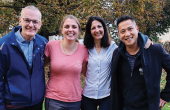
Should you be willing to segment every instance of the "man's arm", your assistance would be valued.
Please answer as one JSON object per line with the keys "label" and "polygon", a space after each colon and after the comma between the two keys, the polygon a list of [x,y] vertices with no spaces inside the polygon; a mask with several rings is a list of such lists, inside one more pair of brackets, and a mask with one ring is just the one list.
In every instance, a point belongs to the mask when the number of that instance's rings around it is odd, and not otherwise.
{"label": "man's arm", "polygon": [[167,81],[165,87],[161,92],[160,96],[162,100],[161,99],[161,103],[163,99],[164,101],[169,102],[170,100],[170,54],[168,54],[162,46],[160,46],[161,50],[161,56],[160,57],[162,60],[161,64],[162,68],[164,68],[167,73],[166,80]]}
{"label": "man's arm", "polygon": [[44,66],[47,66],[50,62],[50,58],[48,58],[44,53]]}
{"label": "man's arm", "polygon": [[3,46],[2,45],[4,44],[0,45],[2,46],[2,48],[0,50],[0,110],[5,110],[4,94],[5,89],[4,82],[4,77],[6,70],[6,65],[5,56],[2,52],[3,48]]}

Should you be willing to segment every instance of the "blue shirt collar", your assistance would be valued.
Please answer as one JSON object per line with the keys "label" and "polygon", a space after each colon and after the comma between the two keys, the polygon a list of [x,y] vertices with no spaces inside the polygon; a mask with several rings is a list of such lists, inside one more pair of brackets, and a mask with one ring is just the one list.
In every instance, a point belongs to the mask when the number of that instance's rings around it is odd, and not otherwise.
{"label": "blue shirt collar", "polygon": [[[21,27],[16,33],[15,31],[16,39],[17,41],[22,43],[25,42],[29,42],[23,38],[20,32],[21,31]],[[32,40],[35,39],[35,36],[34,36]]]}

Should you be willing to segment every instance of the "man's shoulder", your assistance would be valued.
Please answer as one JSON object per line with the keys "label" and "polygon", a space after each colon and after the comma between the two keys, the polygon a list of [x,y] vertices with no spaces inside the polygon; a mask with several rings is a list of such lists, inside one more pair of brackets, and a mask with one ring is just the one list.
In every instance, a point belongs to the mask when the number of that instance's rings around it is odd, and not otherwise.
{"label": "man's shoulder", "polygon": [[46,38],[38,34],[36,34],[36,37],[41,40],[48,40]]}
{"label": "man's shoulder", "polygon": [[162,45],[158,43],[154,43],[153,46],[158,47],[162,47]]}
{"label": "man's shoulder", "polygon": [[114,50],[113,55],[113,57],[116,57],[118,55],[119,51],[118,52],[118,47]]}
{"label": "man's shoulder", "polygon": [[[158,43],[155,43],[149,47],[149,50],[158,50],[156,51],[161,50],[163,49],[163,46],[162,45]],[[147,49],[146,48],[146,50],[147,50]]]}
{"label": "man's shoulder", "polygon": [[118,53],[119,51],[118,50],[118,46],[114,51],[114,53]]}
{"label": "man's shoulder", "polygon": [[12,37],[10,33],[7,34],[1,38],[0,39],[0,45],[2,45],[5,41],[6,43],[9,42],[11,37]]}
{"label": "man's shoulder", "polygon": [[149,49],[144,49],[145,53],[149,53],[145,55],[149,55],[148,54],[160,57],[161,54],[162,56],[162,52],[165,51],[165,50],[162,45],[158,43],[155,43],[148,48]]}
{"label": "man's shoulder", "polygon": [[39,42],[45,42],[45,44],[48,43],[48,40],[44,37],[38,34],[35,35],[36,39],[38,39]]}
{"label": "man's shoulder", "polygon": [[13,37],[8,34],[4,36],[0,39],[0,52],[5,52],[6,51],[6,47],[9,47],[10,41],[10,37]]}
{"label": "man's shoulder", "polygon": [[12,31],[5,35],[1,38],[0,39],[0,45],[4,43],[4,42],[9,43],[10,43],[11,40],[9,39],[15,39],[15,31],[16,31],[21,27],[19,26],[15,27],[12,29]]}

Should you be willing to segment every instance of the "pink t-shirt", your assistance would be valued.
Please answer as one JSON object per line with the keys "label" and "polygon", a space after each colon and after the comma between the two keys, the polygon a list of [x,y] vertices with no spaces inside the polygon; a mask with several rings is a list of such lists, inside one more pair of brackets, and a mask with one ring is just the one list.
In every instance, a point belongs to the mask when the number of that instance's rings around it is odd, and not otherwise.
{"label": "pink t-shirt", "polygon": [[77,49],[74,54],[70,55],[65,55],[61,50],[60,45],[60,41],[53,40],[53,41],[48,42],[45,49],[45,52],[44,52],[47,57],[50,58],[50,77],[46,87],[46,93],[45,95],[47,98],[54,99],[66,102],[74,102],[81,101],[81,88],[80,75],[82,68],[82,64],[88,61],[88,52],[84,45],[83,45],[79,43]]}

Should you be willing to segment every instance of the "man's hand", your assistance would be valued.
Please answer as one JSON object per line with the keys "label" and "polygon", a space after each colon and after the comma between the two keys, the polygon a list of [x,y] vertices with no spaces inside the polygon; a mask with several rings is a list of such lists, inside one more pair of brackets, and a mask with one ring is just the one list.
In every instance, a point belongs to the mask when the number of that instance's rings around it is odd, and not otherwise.
{"label": "man's hand", "polygon": [[159,109],[160,110],[162,109],[167,102],[163,100],[160,98]]}
{"label": "man's hand", "polygon": [[153,45],[153,42],[148,38],[147,42],[146,43],[144,48],[147,49],[151,46],[149,45]]}

